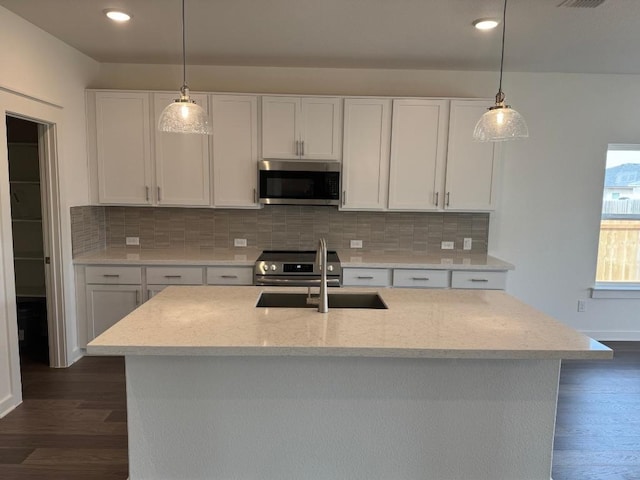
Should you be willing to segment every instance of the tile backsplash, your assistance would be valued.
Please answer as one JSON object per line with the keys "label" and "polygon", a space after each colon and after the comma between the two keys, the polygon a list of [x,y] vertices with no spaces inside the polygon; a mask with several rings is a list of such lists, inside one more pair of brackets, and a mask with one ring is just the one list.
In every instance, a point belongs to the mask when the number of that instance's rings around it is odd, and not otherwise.
{"label": "tile backsplash", "polygon": [[233,248],[235,238],[246,238],[248,246],[260,249],[315,249],[319,238],[326,237],[330,249],[350,249],[350,240],[362,240],[364,251],[395,251],[423,253],[440,251],[441,241],[454,241],[455,251],[462,251],[464,237],[472,237],[472,253],[487,253],[489,213],[418,213],[392,212],[344,212],[331,207],[295,206],[267,206],[257,210],[192,208],[83,206],[71,208],[73,255],[101,248],[125,248],[125,237],[139,237],[140,246],[126,246],[127,249],[203,248]]}

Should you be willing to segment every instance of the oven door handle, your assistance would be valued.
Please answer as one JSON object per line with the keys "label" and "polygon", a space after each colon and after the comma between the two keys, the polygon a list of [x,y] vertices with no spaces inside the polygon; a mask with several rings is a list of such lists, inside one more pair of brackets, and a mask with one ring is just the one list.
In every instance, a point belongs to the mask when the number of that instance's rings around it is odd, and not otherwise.
{"label": "oven door handle", "polygon": [[[275,278],[255,278],[255,285],[266,286],[277,286],[281,285],[292,286],[319,286],[321,281],[320,279],[299,279],[279,278]],[[327,279],[327,285],[340,287],[340,279],[336,278]]]}

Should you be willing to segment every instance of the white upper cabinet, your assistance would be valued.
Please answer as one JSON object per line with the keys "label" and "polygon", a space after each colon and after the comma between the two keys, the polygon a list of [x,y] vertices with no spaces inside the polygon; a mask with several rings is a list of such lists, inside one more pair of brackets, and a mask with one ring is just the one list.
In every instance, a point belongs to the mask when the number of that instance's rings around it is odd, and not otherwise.
{"label": "white upper cabinet", "polygon": [[95,128],[95,138],[91,140],[94,146],[96,177],[93,183],[97,187],[97,202],[109,204],[151,204],[152,171],[149,93],[132,92],[95,92]]}
{"label": "white upper cabinet", "polygon": [[443,207],[443,180],[445,171],[448,112],[448,100],[411,99],[393,100],[389,188],[389,198],[388,205],[390,210],[436,210]]}
{"label": "white upper cabinet", "polygon": [[495,206],[495,189],[498,157],[497,152],[498,146],[492,142],[478,142],[473,140],[472,136],[475,125],[480,117],[492,103],[490,100],[451,100],[445,191],[445,208],[449,210],[482,211],[493,210]]}
{"label": "white upper cabinet", "polygon": [[386,208],[387,202],[391,113],[391,99],[345,99],[344,110],[344,145],[342,171],[342,209],[371,210],[382,210]]}
{"label": "white upper cabinet", "polygon": [[[207,135],[193,134],[171,133],[155,131],[155,157],[156,177],[155,200],[158,205],[209,205],[210,201],[209,137]],[[154,129],[164,108],[175,100],[177,94],[157,93],[153,95],[154,101]],[[191,95],[192,99],[207,112],[208,95]]]}
{"label": "white upper cabinet", "polygon": [[214,206],[221,207],[257,207],[258,117],[258,97],[251,95],[212,95],[213,131],[213,158]]}
{"label": "white upper cabinet", "polygon": [[341,98],[315,97],[300,97],[262,96],[262,158],[325,160],[341,160],[342,117]]}

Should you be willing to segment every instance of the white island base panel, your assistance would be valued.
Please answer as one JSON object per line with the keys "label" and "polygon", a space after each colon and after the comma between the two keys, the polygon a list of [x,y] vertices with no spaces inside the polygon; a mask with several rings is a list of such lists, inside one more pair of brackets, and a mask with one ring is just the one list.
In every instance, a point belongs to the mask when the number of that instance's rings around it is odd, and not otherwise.
{"label": "white island base panel", "polygon": [[550,480],[560,360],[498,360],[337,357],[234,357],[126,356],[130,466],[130,480],[534,480]]}

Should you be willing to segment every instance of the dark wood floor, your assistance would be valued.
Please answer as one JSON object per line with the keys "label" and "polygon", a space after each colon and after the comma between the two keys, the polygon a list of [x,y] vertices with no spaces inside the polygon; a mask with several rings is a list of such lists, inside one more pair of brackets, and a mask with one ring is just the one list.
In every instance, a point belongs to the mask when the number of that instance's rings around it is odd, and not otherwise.
{"label": "dark wood floor", "polygon": [[[86,357],[70,368],[57,370],[33,362],[23,365],[24,403],[0,421],[0,480],[125,480],[127,476],[127,449],[124,368],[122,359]],[[640,342],[607,342],[616,352],[614,361],[565,361],[562,368],[554,454],[553,480],[640,480]]]}
{"label": "dark wood floor", "polygon": [[553,480],[640,480],[640,342],[606,342],[615,352],[614,361],[565,361],[562,365],[554,451]]}
{"label": "dark wood floor", "polygon": [[42,363],[22,361],[23,403],[0,421],[0,480],[126,480],[128,476],[124,363],[121,358],[107,358],[86,357],[67,369],[51,369]]}

